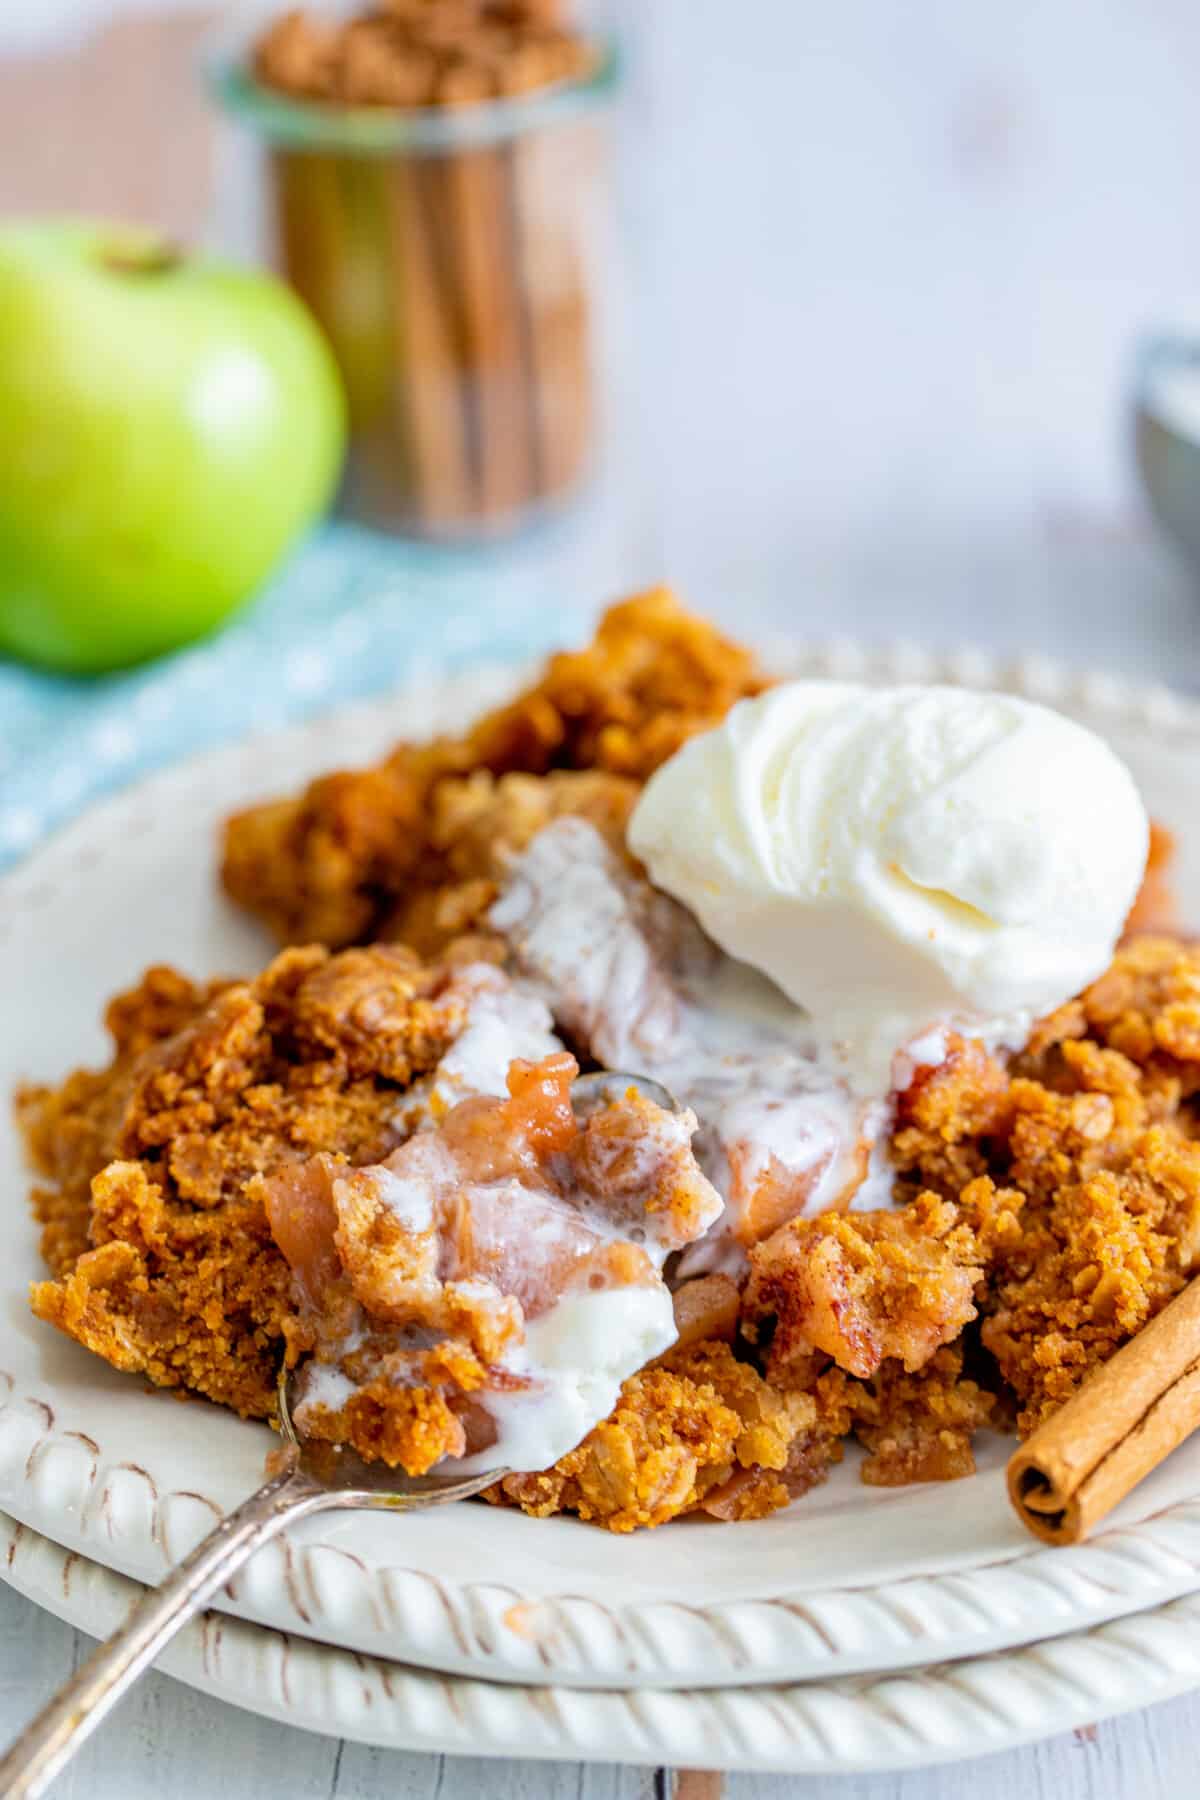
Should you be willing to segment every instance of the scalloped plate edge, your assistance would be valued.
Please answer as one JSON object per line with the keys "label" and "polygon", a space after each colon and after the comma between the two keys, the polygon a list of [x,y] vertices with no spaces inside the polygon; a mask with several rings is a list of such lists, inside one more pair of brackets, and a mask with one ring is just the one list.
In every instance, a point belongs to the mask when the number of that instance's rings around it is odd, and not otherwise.
{"label": "scalloped plate edge", "polygon": [[[703,1767],[712,1769],[824,1775],[917,1768],[1005,1750],[1182,1694],[1200,1684],[1200,1597],[1190,1597],[1056,1640],[949,1664],[936,1664],[872,1678],[846,1678],[753,1689],[625,1692],[500,1684],[438,1674],[351,1652],[208,1612],[185,1627],[156,1664],[162,1672],[229,1704],[302,1729],[383,1748],[476,1756]],[[4,1580],[25,1597],[93,1636],[103,1637],[120,1623],[141,1586],[61,1547],[0,1512]]]}

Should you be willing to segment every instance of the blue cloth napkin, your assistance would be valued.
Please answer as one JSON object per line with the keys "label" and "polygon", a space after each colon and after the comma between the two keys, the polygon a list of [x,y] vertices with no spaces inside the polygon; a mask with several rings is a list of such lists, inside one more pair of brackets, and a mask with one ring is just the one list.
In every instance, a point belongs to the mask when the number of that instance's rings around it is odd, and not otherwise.
{"label": "blue cloth napkin", "polygon": [[42,836],[100,795],[151,769],[225,739],[284,725],[350,699],[384,691],[427,670],[451,670],[473,660],[534,655],[571,630],[549,572],[538,578],[536,560],[485,551],[447,551],[402,544],[341,523],[327,528],[290,560],[252,607],[219,634],[189,649],[127,673],[87,680],[54,676],[0,660],[0,869],[26,853]]}

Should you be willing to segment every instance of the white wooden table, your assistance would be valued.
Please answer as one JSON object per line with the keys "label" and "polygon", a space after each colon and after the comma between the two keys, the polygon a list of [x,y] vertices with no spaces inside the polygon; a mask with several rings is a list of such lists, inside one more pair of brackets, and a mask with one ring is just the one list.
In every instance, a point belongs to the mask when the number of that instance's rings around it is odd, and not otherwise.
{"label": "white wooden table", "polygon": [[[981,644],[1014,655],[1035,652],[1200,690],[1200,592],[1153,540],[1140,517],[1121,426],[1130,349],[1137,329],[1188,304],[1199,315],[1200,13],[1193,0],[1015,0],[1003,9],[867,0],[815,8],[774,0],[735,10],[724,0],[618,0],[633,26],[628,219],[640,300],[638,375],[624,412],[617,475],[593,511],[547,544],[568,592],[589,600],[663,576],[740,630]],[[580,1796],[582,1800],[667,1800],[671,1772],[527,1763],[496,1764],[366,1751],[260,1721],[154,1675],[86,1750],[59,1787],[65,1800],[409,1800]],[[952,1800],[1151,1800],[1195,1791],[1200,1695],[1020,1752],[903,1776],[814,1781],[729,1777],[728,1800]],[[94,201],[106,135],[162,112],[164,69],[182,66],[169,33],[121,67],[151,72],[119,97],[104,79],[33,89],[30,70],[0,67],[0,204],[34,204],[25,171],[34,170],[50,200]],[[81,1636],[0,1587],[0,1737],[12,1734],[86,1649]],[[128,205],[186,229],[205,209],[176,179],[191,155],[172,99],[172,161],[133,156],[140,183],[169,162],[177,177],[165,198],[139,185]],[[210,228],[218,240],[243,234],[249,199],[233,156]],[[80,110],[92,93],[102,109],[76,176],[55,143],[80,140]],[[13,22],[45,20],[42,0],[4,0],[0,49]],[[680,1800],[714,1800],[714,1783],[692,1775],[678,1781]],[[67,95],[55,137],[53,92]]]}
{"label": "white wooden table", "polygon": [[[502,1762],[378,1751],[311,1735],[252,1716],[153,1673],[85,1748],[54,1791],[63,1800],[718,1800],[717,1778],[649,1769],[534,1762]],[[723,1800],[961,1800],[1149,1800],[1194,1794],[1200,1701],[1188,1697],[1017,1752],[901,1775],[828,1778],[726,1776]],[[0,1588],[0,1738],[8,1739],[51,1688],[69,1673],[91,1642],[9,1590]]]}

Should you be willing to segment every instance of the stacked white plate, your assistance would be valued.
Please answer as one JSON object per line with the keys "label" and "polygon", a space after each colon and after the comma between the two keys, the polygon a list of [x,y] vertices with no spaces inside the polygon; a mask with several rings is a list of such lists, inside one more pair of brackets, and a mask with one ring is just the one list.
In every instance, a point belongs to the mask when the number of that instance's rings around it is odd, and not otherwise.
{"label": "stacked white plate", "polygon": [[[1009,1746],[1200,1685],[1200,1477],[1200,1442],[1179,1450],[1087,1546],[1049,1552],[1021,1533],[1002,1491],[1006,1441],[983,1436],[976,1477],[956,1484],[883,1491],[862,1487],[852,1455],[827,1483],[782,1515],[749,1525],[687,1520],[629,1538],[473,1504],[397,1519],[371,1514],[320,1517],[259,1554],[216,1611],[194,1625],[162,1660],[167,1671],[224,1699],[303,1727],[383,1745],[454,1752],[822,1772],[901,1767]],[[5,1007],[0,1087],[105,1055],[98,1017],[104,998],[154,959],[203,974],[256,968],[269,949],[254,927],[220,900],[212,869],[217,821],[254,795],[289,789],[315,770],[371,758],[398,735],[459,727],[509,690],[521,672],[488,670],[206,757],[132,788],[68,828],[0,885],[0,985]],[[19,1143],[8,1124],[0,1141],[0,1187],[10,1248],[9,1319],[0,1366],[0,1529],[10,1581],[33,1599],[96,1635],[120,1621],[135,1580],[154,1581],[260,1479],[269,1433],[201,1403],[181,1405],[112,1370],[31,1318],[25,1284],[40,1273]],[[1200,709],[1165,693],[1070,677],[1042,664],[999,668],[978,655],[942,663],[913,650],[870,653],[846,645],[787,659],[798,672],[1009,687],[1073,712],[1106,734],[1131,763],[1153,814],[1180,833],[1179,890],[1185,917],[1200,917],[1200,826],[1188,842],[1189,801],[1200,780]]]}

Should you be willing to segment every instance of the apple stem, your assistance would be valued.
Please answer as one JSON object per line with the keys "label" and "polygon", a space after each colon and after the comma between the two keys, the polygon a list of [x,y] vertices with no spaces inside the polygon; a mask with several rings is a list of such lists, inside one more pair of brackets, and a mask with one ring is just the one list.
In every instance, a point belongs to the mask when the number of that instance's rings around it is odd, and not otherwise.
{"label": "apple stem", "polygon": [[171,271],[184,261],[184,253],[180,246],[166,239],[148,236],[143,239],[132,238],[100,245],[94,252],[94,260],[105,269],[118,274],[155,275]]}

